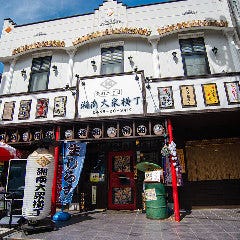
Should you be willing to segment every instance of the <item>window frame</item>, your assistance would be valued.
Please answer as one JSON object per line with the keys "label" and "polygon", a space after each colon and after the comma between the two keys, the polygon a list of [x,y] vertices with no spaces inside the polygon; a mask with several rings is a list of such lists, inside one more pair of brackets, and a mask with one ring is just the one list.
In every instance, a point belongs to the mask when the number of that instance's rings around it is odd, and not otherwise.
{"label": "window frame", "polygon": [[[210,67],[207,54],[206,48],[205,44],[204,39],[203,37],[197,37],[195,38],[179,39],[179,42],[181,54],[183,66],[184,74],[184,76],[195,76],[207,75],[211,74]],[[205,63],[206,69],[206,73],[204,74],[197,74],[189,75],[188,72],[187,66],[186,64],[186,60],[185,56],[197,56],[195,55],[200,56],[204,56]],[[197,40],[202,43],[204,51],[200,52],[201,51],[194,51],[193,45],[194,47],[194,41],[196,41]],[[182,47],[183,43],[183,41],[187,41],[190,43],[192,51],[188,53],[184,52],[183,51]]]}
{"label": "window frame", "polygon": [[[120,45],[116,46],[104,47],[101,48],[101,66],[100,73],[101,75],[114,74],[123,73],[124,71],[124,46]],[[103,52],[104,50],[108,50],[111,49],[111,57],[112,59],[113,50],[116,49],[121,49],[122,55],[122,57],[120,65],[121,70],[120,72],[116,72],[112,71],[109,73],[103,72]],[[108,65],[110,65],[109,63]],[[113,63],[112,65],[114,65]]]}
{"label": "window frame", "polygon": [[[31,72],[30,75],[28,88],[28,92],[32,92],[48,90],[49,79],[51,66],[52,57],[51,55],[47,55],[47,56],[34,57],[32,60]],[[45,89],[35,90],[30,89],[32,88],[33,81],[32,83],[34,74],[36,74],[37,73],[47,73],[46,85]],[[42,69],[41,69],[44,62],[44,58],[45,59],[48,58],[49,60],[49,67],[47,71]],[[38,60],[36,59],[40,59],[41,61],[40,67],[39,70],[33,70],[34,66],[34,61]]]}

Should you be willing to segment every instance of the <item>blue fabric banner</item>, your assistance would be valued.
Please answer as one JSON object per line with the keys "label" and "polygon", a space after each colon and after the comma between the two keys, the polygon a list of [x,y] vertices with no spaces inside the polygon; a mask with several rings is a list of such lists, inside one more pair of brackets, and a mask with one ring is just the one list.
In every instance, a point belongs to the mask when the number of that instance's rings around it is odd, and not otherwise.
{"label": "blue fabric banner", "polygon": [[60,195],[60,197],[62,205],[70,204],[72,201],[73,194],[74,190],[78,183],[83,166],[86,152],[86,143],[76,142],[67,142],[66,144],[65,142],[63,147],[65,153],[63,157],[63,166],[62,185],[62,189]]}

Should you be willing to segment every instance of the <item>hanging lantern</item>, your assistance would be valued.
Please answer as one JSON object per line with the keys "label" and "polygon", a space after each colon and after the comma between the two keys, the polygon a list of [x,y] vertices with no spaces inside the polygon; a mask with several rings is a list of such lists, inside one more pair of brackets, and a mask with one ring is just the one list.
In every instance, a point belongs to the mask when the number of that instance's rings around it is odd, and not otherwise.
{"label": "hanging lantern", "polygon": [[107,135],[110,137],[115,137],[117,133],[117,129],[113,127],[109,127],[107,130]]}
{"label": "hanging lantern", "polygon": [[54,139],[54,132],[52,131],[47,131],[45,135],[46,138],[50,139]]}
{"label": "hanging lantern", "polygon": [[8,138],[9,138],[7,134],[6,133],[2,133],[1,135],[0,133],[0,142],[8,142]]}
{"label": "hanging lantern", "polygon": [[74,138],[74,134],[72,130],[66,130],[65,133],[65,139],[70,140],[72,140]]}
{"label": "hanging lantern", "polygon": [[24,132],[22,136],[22,140],[25,142],[31,141],[32,137],[32,134],[28,131],[26,132]]}
{"label": "hanging lantern", "polygon": [[153,131],[155,135],[160,135],[160,136],[164,134],[164,127],[160,124],[156,124],[155,126],[154,124]]}
{"label": "hanging lantern", "polygon": [[17,142],[21,139],[20,138],[19,134],[15,132],[16,133],[12,133],[10,137],[10,141],[13,142]]}
{"label": "hanging lantern", "polygon": [[102,134],[102,130],[99,128],[94,128],[92,131],[92,136],[95,138],[100,138]]}
{"label": "hanging lantern", "polygon": [[128,137],[132,135],[132,128],[129,126],[125,126],[122,128],[122,132],[123,136]]}
{"label": "hanging lantern", "polygon": [[146,135],[147,131],[147,130],[146,126],[142,125],[140,125],[137,127],[137,131],[138,135],[142,136]]}
{"label": "hanging lantern", "polygon": [[78,133],[78,137],[81,139],[87,138],[87,129],[79,129]]}
{"label": "hanging lantern", "polygon": [[38,131],[34,133],[34,138],[33,136],[34,140],[40,140],[44,137],[43,136],[41,131]]}

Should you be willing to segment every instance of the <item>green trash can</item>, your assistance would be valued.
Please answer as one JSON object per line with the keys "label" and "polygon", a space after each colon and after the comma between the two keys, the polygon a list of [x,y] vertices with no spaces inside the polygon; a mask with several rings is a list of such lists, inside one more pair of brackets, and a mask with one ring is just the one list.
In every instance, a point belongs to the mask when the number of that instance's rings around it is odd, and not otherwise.
{"label": "green trash can", "polygon": [[165,187],[162,183],[154,182],[145,182],[145,188],[146,208],[146,217],[150,219],[164,219],[168,217],[167,208],[166,196]]}

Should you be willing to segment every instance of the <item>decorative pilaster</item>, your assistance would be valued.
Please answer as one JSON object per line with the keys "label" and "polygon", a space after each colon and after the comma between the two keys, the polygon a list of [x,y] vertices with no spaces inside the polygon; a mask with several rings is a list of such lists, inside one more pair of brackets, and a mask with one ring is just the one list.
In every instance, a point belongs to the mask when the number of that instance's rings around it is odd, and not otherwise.
{"label": "decorative pilaster", "polygon": [[153,69],[153,77],[155,78],[159,78],[160,76],[160,67],[159,63],[158,48],[157,50],[158,46],[158,43],[159,39],[155,39],[153,40],[149,40],[150,44],[151,42],[152,48],[152,53]]}
{"label": "decorative pilaster", "polygon": [[73,72],[74,58],[76,51],[76,49],[70,49],[72,50],[67,50],[68,55],[69,53],[68,69],[68,82],[70,87],[74,86],[73,85]]}
{"label": "decorative pilaster", "polygon": [[225,30],[224,33],[227,39],[231,54],[234,66],[236,72],[239,72],[240,70],[240,61],[239,56],[234,40],[233,35],[234,37],[234,32],[231,28],[230,30]]}

